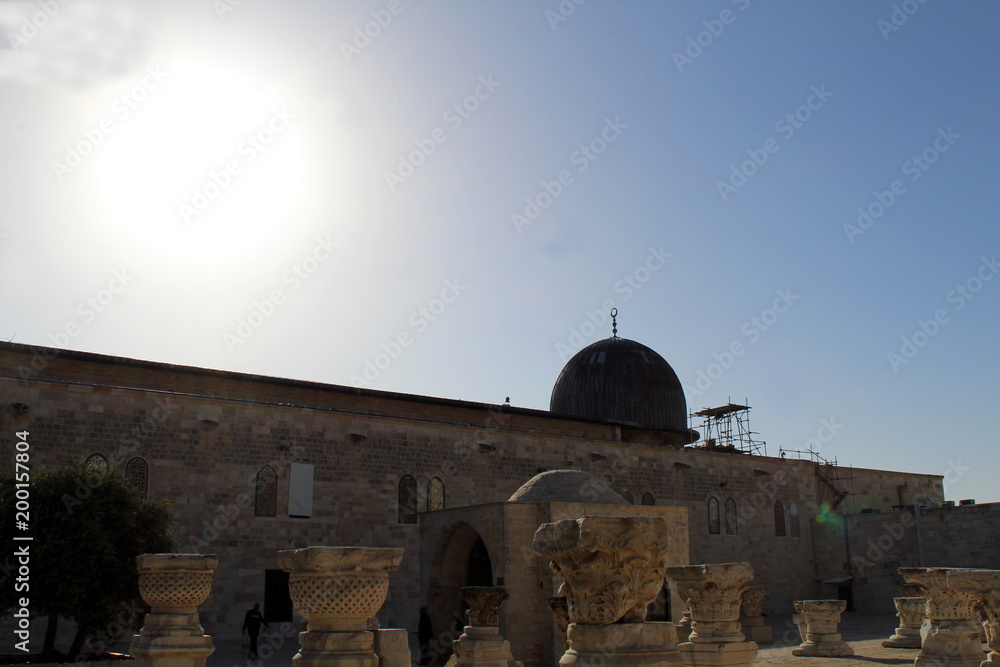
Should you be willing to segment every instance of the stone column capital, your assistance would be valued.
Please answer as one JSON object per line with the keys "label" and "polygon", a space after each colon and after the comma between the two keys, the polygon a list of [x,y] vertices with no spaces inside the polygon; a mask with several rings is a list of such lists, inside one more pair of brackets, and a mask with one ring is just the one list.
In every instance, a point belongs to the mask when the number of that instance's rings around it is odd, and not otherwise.
{"label": "stone column capital", "polygon": [[748,586],[742,592],[740,608],[740,616],[746,618],[758,617],[763,615],[763,607],[767,592],[767,588],[762,586]]}
{"label": "stone column capital", "polygon": [[504,587],[469,586],[461,588],[461,598],[469,605],[468,618],[470,626],[500,626],[501,605],[510,597]]}
{"label": "stone column capital", "polygon": [[295,608],[306,618],[308,631],[327,632],[366,632],[368,620],[381,608],[388,590],[388,573],[398,567],[403,555],[402,548],[382,548],[314,546],[295,550],[278,551],[279,566],[289,574],[289,593]]}
{"label": "stone column capital", "polygon": [[219,561],[218,557],[214,555],[161,553],[159,554],[143,554],[136,557],[140,595],[145,603],[150,606],[152,614],[180,614],[189,615],[197,613],[197,607],[205,602],[211,592],[212,578]]}
{"label": "stone column capital", "polygon": [[562,520],[541,525],[535,533],[533,543],[535,551],[549,558],[551,569],[564,580],[559,593],[567,598],[568,617],[571,623],[600,625],[618,622],[639,622],[644,621],[648,605],[655,600],[664,583],[667,555],[667,522],[660,518],[630,517],[583,517],[573,520]]}

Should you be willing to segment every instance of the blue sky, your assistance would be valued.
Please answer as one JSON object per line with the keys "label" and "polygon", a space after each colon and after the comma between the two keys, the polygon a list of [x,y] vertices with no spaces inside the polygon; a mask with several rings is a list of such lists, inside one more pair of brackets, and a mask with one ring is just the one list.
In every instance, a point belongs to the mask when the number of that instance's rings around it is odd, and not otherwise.
{"label": "blue sky", "polygon": [[1000,428],[996,349],[1000,296],[995,170],[999,7],[993,2],[581,2],[286,2],[242,0],[157,3],[70,2],[0,4],[0,304],[0,338],[189,365],[445,397],[546,409],[553,381],[571,352],[610,334],[606,306],[618,307],[619,334],[653,347],[670,362],[687,388],[690,410],[746,399],[769,453],[812,446],[841,464],[946,475],[948,498],[1000,501],[993,479]]}

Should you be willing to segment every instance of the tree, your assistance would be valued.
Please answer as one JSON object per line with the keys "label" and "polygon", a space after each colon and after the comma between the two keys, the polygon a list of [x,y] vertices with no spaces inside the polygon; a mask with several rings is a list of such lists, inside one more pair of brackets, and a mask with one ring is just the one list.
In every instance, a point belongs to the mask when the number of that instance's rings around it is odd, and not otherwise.
{"label": "tree", "polygon": [[[0,507],[2,511],[3,533],[7,544],[28,545],[30,553],[30,578],[28,592],[16,592],[13,585],[0,587],[0,608],[5,616],[14,611],[20,597],[28,597],[30,613],[49,617],[41,659],[45,661],[55,659],[76,660],[87,637],[109,638],[131,626],[132,610],[142,610],[135,559],[139,554],[170,552],[175,546],[173,509],[168,500],[153,501],[143,498],[121,473],[88,466],[83,461],[75,460],[33,473],[30,482],[30,518],[27,529],[15,530],[16,491],[13,476],[0,477]],[[67,654],[63,655],[54,647],[58,616],[77,622],[77,632]],[[32,541],[11,541],[15,535],[31,535]]]}

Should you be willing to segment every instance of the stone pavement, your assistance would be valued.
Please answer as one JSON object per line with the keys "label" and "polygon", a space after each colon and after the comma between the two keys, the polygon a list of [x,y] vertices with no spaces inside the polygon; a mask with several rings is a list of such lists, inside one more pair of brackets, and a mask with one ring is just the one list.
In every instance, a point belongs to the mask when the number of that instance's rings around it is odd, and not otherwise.
{"label": "stone pavement", "polygon": [[[791,622],[791,616],[764,618],[773,629],[774,643],[761,645],[758,658],[753,665],[763,667],[871,667],[875,665],[912,665],[919,649],[884,649],[880,643],[894,632],[898,619],[893,613],[844,612],[839,628],[844,639],[854,648],[855,655],[851,657],[833,658],[796,657],[791,655],[791,650],[798,645],[797,635]],[[216,649],[207,662],[207,667],[291,667],[293,657],[298,648],[297,635],[286,638],[274,633],[269,641],[262,637],[259,645],[263,659],[259,662],[244,659],[239,638],[213,637]],[[415,634],[411,634],[411,643],[415,643]]]}

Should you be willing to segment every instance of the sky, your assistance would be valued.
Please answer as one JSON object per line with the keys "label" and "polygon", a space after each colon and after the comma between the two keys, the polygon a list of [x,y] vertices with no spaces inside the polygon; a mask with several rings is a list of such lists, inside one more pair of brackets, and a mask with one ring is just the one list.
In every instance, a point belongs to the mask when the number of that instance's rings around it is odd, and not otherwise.
{"label": "sky", "polygon": [[927,0],[845,2],[512,0],[502,2],[226,0],[139,2],[0,2],[0,339],[154,361],[353,386],[545,410],[558,372],[578,349],[612,334],[608,311],[617,307],[618,335],[650,346],[668,360],[685,386],[689,411],[744,400],[768,454],[809,449],[841,465],[944,475],[947,498],[1000,501],[995,481],[1000,427],[997,333],[1000,328],[996,161],[1000,4]]}

